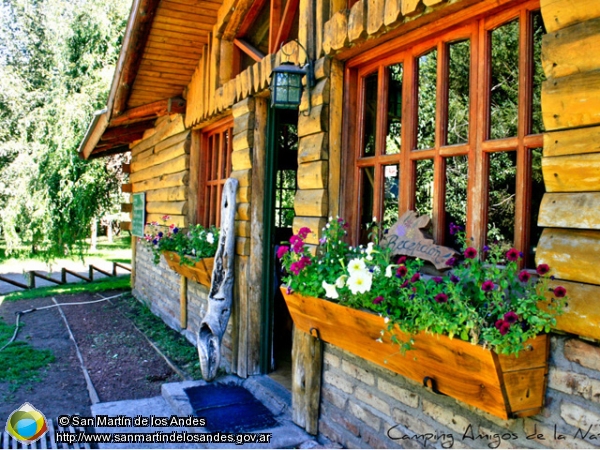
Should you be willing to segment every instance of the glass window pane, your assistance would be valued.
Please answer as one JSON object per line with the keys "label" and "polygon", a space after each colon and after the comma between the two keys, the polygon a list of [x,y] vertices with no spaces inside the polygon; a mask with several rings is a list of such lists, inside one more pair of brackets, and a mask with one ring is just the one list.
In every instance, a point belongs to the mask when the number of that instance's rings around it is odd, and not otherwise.
{"label": "glass window pane", "polygon": [[401,150],[402,100],[403,67],[402,62],[388,67],[388,118],[385,154],[398,154]]}
{"label": "glass window pane", "polygon": [[435,144],[436,112],[437,86],[437,48],[418,58],[418,112],[417,145],[417,149],[424,149],[433,148]]}
{"label": "glass window pane", "polygon": [[469,96],[470,86],[469,82],[470,76],[470,40],[450,44],[448,49],[449,59],[448,92],[448,114],[447,145],[467,143],[469,138]]}
{"label": "glass window pane", "polygon": [[371,156],[375,154],[376,116],[377,118],[377,99],[378,75],[377,72],[364,78],[364,94],[365,98],[364,105],[364,121],[363,119],[364,129],[362,150],[362,154],[366,156]]}
{"label": "glass window pane", "polygon": [[543,228],[537,225],[540,207],[542,199],[545,193],[545,187],[542,172],[542,159],[543,149],[531,149],[532,167],[531,174],[532,178],[531,187],[531,206],[530,210],[531,214],[530,231],[530,245],[527,257],[526,264],[529,267],[535,267],[535,253]]}
{"label": "glass window pane", "polygon": [[488,214],[488,242],[498,242],[501,246],[511,247],[514,241],[516,169],[516,151],[503,152],[493,153],[489,155],[489,181]]}
{"label": "glass window pane", "polygon": [[445,244],[454,248],[461,248],[456,240],[456,236],[449,234],[449,227],[450,223],[462,226],[466,226],[467,216],[468,168],[468,155],[446,158],[446,173],[445,216]]}
{"label": "glass window pane", "polygon": [[532,127],[531,132],[534,134],[542,133],[544,130],[541,111],[541,87],[545,77],[541,61],[542,37],[546,32],[540,11],[532,13],[533,41],[533,80],[532,87],[533,91],[532,96]]}
{"label": "glass window pane", "polygon": [[399,214],[399,164],[393,164],[391,165],[387,165],[383,167],[384,173],[384,199],[382,225],[382,229],[388,229],[397,221]]}
{"label": "glass window pane", "polygon": [[491,72],[490,95],[490,139],[496,139],[517,136],[518,115],[519,67],[519,21],[515,20],[496,29],[491,32]]}
{"label": "glass window pane", "polygon": [[367,226],[372,222],[374,207],[374,182],[375,174],[374,167],[367,167],[362,169],[361,170],[361,181],[362,191],[360,211],[360,237],[359,235],[360,243],[364,244],[368,242],[368,231]]}
{"label": "glass window pane", "polygon": [[428,159],[424,160],[420,160],[416,161],[416,166],[417,178],[415,206],[418,213],[422,215],[425,214],[432,218],[433,206],[433,189],[434,167],[432,159]]}

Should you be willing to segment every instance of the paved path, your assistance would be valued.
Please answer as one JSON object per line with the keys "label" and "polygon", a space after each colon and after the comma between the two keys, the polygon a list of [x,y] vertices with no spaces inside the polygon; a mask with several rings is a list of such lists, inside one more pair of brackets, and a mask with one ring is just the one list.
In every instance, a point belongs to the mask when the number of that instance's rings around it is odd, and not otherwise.
{"label": "paved path", "polygon": [[[113,267],[113,263],[99,258],[86,258],[85,264],[78,260],[59,260],[50,266],[42,261],[23,261],[12,259],[0,264],[0,275],[23,284],[28,284],[28,277],[27,272],[33,270],[37,271],[42,274],[60,280],[61,276],[61,270],[63,267],[87,277],[89,273],[89,263],[107,272],[112,273]],[[0,280],[0,295],[5,295],[11,292],[24,290],[16,286]],[[36,287],[51,286],[55,286],[56,284],[41,278],[36,277]],[[71,283],[84,281],[67,273],[67,282]],[[94,271],[94,279],[98,279],[107,277],[99,272]],[[117,275],[123,275],[130,272],[118,267]]]}

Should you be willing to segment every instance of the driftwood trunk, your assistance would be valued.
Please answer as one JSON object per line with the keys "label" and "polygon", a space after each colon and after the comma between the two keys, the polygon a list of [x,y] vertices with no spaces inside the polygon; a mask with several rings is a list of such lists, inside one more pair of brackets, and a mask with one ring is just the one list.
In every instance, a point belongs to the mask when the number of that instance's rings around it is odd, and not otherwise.
{"label": "driftwood trunk", "polygon": [[200,326],[197,336],[197,344],[201,370],[204,379],[210,381],[214,379],[220,364],[221,352],[221,343],[231,312],[234,278],[235,230],[235,212],[236,192],[238,184],[237,179],[229,178],[226,182],[222,193],[221,212],[221,226],[217,252],[215,256],[208,301],[208,310]]}

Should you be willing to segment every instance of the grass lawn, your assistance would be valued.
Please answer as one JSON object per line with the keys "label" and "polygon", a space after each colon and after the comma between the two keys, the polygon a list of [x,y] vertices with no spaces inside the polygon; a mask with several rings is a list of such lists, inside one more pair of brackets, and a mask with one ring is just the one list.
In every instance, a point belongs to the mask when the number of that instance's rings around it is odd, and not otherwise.
{"label": "grass lawn", "polygon": [[[124,236],[114,237],[113,242],[110,244],[105,236],[98,237],[96,250],[92,252],[90,251],[84,256],[86,263],[92,263],[99,260],[105,260],[128,264],[131,263],[131,238],[125,231]],[[26,249],[24,248],[17,249],[17,254],[12,254],[7,256],[7,251],[5,239],[0,239],[0,264],[5,264],[18,261],[21,264],[31,261],[41,261],[41,259],[29,256],[24,256]],[[60,262],[66,260],[66,259],[57,260],[52,264],[60,267]],[[88,249],[90,244],[89,238],[86,242]]]}

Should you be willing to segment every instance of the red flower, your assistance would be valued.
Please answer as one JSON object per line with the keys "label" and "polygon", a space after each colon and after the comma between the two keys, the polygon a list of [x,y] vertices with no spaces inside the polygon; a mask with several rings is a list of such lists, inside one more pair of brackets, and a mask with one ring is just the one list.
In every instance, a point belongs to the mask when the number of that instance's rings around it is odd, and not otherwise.
{"label": "red flower", "polygon": [[287,246],[280,246],[277,251],[277,258],[280,259],[288,252],[290,248]]}
{"label": "red flower", "polygon": [[472,247],[468,247],[465,251],[464,254],[465,258],[470,259],[474,259],[477,255],[477,251],[476,249]]}
{"label": "red flower", "polygon": [[485,292],[491,292],[494,288],[495,285],[494,284],[491,280],[488,280],[484,281],[481,287],[481,289]]}
{"label": "red flower", "polygon": [[406,256],[402,256],[397,259],[396,264],[404,264],[406,261]]}
{"label": "red flower", "polygon": [[415,282],[419,280],[420,280],[420,275],[419,273],[415,273],[411,278],[411,280],[410,281],[414,283]]}
{"label": "red flower", "polygon": [[401,266],[397,268],[396,275],[398,278],[402,278],[406,275],[408,271],[406,267],[407,266]]}
{"label": "red flower", "polygon": [[504,320],[500,319],[496,321],[495,326],[503,336],[507,334],[510,328],[511,324]]}
{"label": "red flower", "polygon": [[565,297],[566,293],[566,289],[565,288],[561,286],[557,286],[554,290],[553,289],[555,297],[560,298]]}
{"label": "red flower", "polygon": [[544,275],[548,273],[550,269],[550,267],[546,264],[541,264],[537,266],[536,271],[539,275]]}
{"label": "red flower", "polygon": [[531,276],[526,270],[522,270],[519,274],[518,277],[520,281],[525,283],[529,281]]}
{"label": "red flower", "polygon": [[509,324],[512,324],[517,322],[519,318],[517,314],[515,312],[511,311],[508,312],[504,314],[504,321]]}
{"label": "red flower", "polygon": [[447,295],[443,293],[440,293],[435,296],[435,301],[438,303],[445,303],[448,301],[448,297]]}
{"label": "red flower", "polygon": [[506,256],[507,260],[512,261],[517,261],[519,258],[519,251],[514,248],[511,248],[506,254]]}
{"label": "red flower", "polygon": [[384,301],[384,297],[383,296],[379,296],[374,299],[373,299],[372,303],[376,305],[380,304]]}

